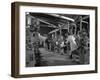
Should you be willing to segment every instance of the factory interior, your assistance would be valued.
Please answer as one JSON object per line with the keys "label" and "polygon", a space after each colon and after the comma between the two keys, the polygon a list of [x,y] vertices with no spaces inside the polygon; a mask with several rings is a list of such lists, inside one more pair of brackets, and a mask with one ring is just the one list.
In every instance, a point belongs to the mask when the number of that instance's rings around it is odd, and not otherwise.
{"label": "factory interior", "polygon": [[88,15],[69,14],[65,14],[47,13],[40,13],[26,12],[25,19],[26,17],[25,23],[26,21],[26,27],[25,25],[26,31],[26,67],[31,67],[48,66],[53,66],[70,65],[74,65],[89,64],[89,47],[90,43],[89,38],[90,38],[89,34],[90,30],[90,22],[89,20],[90,16]]}

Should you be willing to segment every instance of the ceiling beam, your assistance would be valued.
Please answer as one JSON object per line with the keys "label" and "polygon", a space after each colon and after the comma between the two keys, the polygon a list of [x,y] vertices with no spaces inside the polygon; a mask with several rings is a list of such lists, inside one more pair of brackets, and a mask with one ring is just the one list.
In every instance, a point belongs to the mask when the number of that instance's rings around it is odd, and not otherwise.
{"label": "ceiling beam", "polygon": [[88,24],[88,22],[86,21],[81,21],[84,23]]}
{"label": "ceiling beam", "polygon": [[83,20],[90,18],[88,17],[90,16],[86,16],[81,19]]}
{"label": "ceiling beam", "polygon": [[64,16],[56,14],[47,14],[49,15],[60,18],[68,20],[74,22],[75,20],[71,18]]}
{"label": "ceiling beam", "polygon": [[48,33],[50,34],[54,33],[58,31],[59,31],[59,29],[55,29],[50,32]]}
{"label": "ceiling beam", "polygon": [[[41,19],[37,18],[39,20],[39,21],[49,25],[55,28],[58,26],[55,26],[55,25],[48,22]],[[32,18],[36,18],[36,17],[31,16]]]}

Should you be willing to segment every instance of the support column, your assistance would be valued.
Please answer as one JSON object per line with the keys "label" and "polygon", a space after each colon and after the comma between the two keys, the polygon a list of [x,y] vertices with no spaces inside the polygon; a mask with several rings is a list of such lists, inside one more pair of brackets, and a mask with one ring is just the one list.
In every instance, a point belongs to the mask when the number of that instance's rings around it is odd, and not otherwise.
{"label": "support column", "polygon": [[74,22],[75,28],[75,33],[74,33],[76,36],[76,31],[77,27],[75,23]]}
{"label": "support column", "polygon": [[69,21],[68,23],[68,33],[69,31]]}
{"label": "support column", "polygon": [[57,25],[59,26],[60,36],[61,38],[62,30],[61,25]]}
{"label": "support column", "polygon": [[57,32],[55,32],[55,40],[57,37]]}
{"label": "support column", "polygon": [[82,16],[80,16],[80,31],[82,31]]}

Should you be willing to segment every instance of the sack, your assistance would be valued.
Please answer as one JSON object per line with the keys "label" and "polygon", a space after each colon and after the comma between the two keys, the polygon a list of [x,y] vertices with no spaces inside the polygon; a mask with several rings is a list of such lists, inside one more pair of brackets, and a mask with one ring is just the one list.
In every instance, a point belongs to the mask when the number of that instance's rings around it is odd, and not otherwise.
{"label": "sack", "polygon": [[80,46],[80,41],[78,37],[76,35],[75,40],[75,41],[78,47]]}

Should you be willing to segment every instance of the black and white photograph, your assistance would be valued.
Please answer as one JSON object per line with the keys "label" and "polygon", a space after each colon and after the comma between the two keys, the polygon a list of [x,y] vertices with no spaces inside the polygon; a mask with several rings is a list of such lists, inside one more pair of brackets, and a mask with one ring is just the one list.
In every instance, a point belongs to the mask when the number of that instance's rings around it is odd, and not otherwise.
{"label": "black and white photograph", "polygon": [[90,15],[74,14],[66,14],[48,13],[42,13],[26,12],[25,15],[25,39],[26,37],[25,46],[26,54],[25,58],[26,62],[25,60],[26,67],[35,67],[48,66],[52,66],[75,65],[83,65],[90,64]]}
{"label": "black and white photograph", "polygon": [[97,26],[97,7],[93,6],[70,5],[47,4],[37,3],[17,2],[16,2],[12,4],[12,57],[11,55],[12,61],[12,76],[17,77],[33,77],[48,76],[65,75],[78,74],[93,73],[97,73],[97,47],[97,34],[98,31]]}

